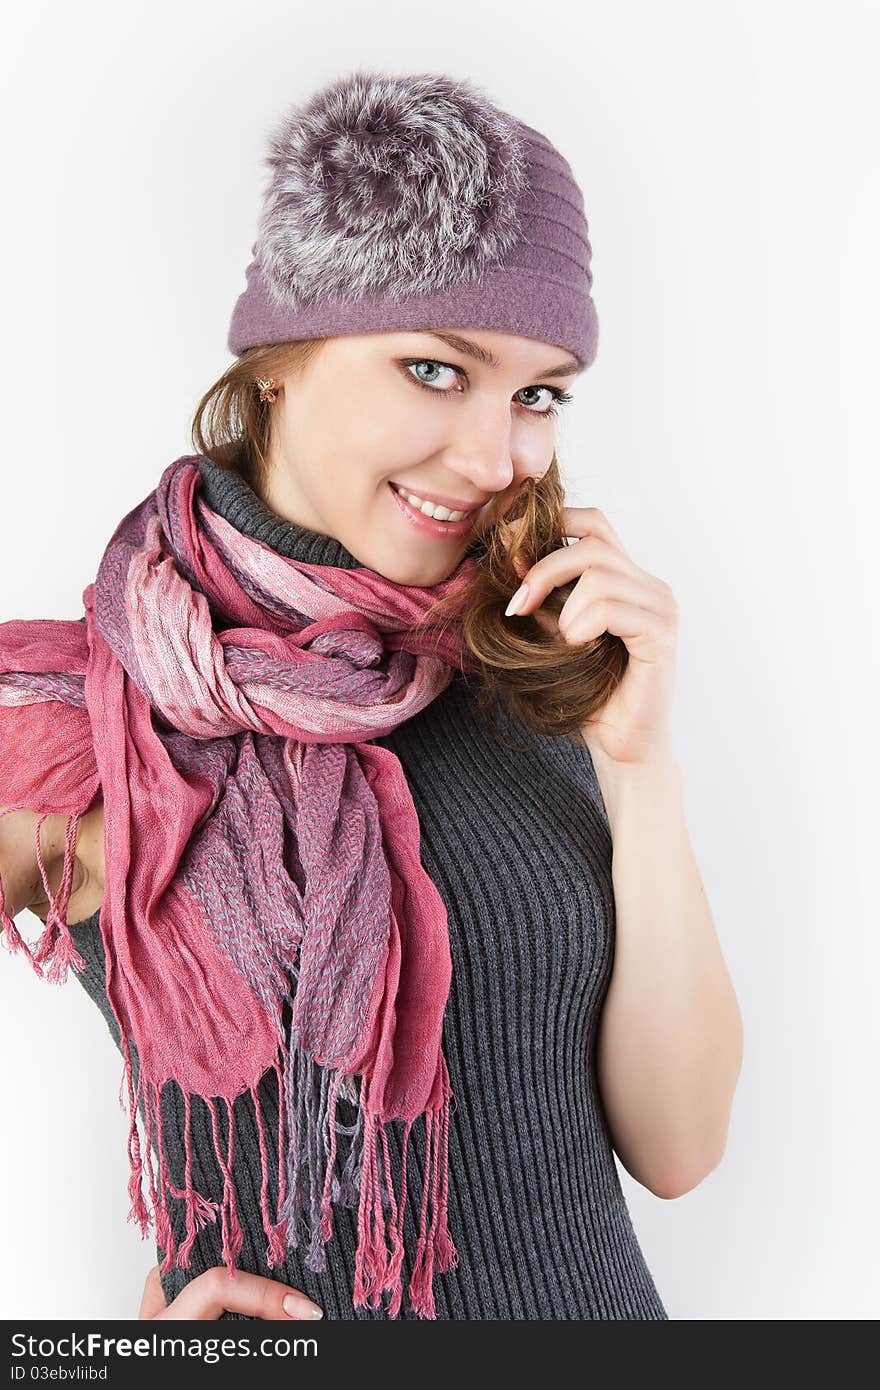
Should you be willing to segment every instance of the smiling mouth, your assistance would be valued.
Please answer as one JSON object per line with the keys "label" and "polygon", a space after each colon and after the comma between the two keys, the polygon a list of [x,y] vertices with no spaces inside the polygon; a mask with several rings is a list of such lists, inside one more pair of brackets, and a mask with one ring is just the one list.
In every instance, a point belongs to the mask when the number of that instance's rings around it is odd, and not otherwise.
{"label": "smiling mouth", "polygon": [[471,508],[465,509],[452,509],[430,501],[392,481],[389,484],[396,493],[404,498],[412,507],[423,515],[436,521],[458,523],[473,517],[483,504],[479,504]]}
{"label": "smiling mouth", "polygon": [[475,531],[479,512],[478,508],[469,511],[458,520],[442,518],[422,510],[420,506],[408,500],[408,490],[388,480],[387,485],[395,506],[400,512],[411,530],[426,539],[431,537],[444,541],[461,541]]}

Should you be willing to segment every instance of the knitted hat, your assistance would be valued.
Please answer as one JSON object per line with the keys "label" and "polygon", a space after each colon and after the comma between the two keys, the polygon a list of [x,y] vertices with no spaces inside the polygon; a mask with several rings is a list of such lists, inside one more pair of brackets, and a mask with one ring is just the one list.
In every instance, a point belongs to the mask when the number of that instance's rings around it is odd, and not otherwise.
{"label": "knitted hat", "polygon": [[304,105],[290,108],[271,135],[267,163],[271,172],[243,293],[235,305],[227,340],[235,356],[252,346],[350,333],[448,328],[498,330],[560,345],[588,368],[597,354],[598,320],[591,294],[591,249],[582,195],[567,162],[546,137],[494,105],[473,82],[430,73],[395,75],[358,70],[318,91]]}

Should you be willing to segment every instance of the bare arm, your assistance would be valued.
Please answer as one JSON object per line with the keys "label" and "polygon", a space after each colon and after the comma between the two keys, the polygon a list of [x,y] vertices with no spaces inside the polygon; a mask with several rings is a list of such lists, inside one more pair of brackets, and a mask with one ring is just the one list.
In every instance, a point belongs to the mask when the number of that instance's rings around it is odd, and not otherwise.
{"label": "bare arm", "polygon": [[616,1151],[628,1172],[660,1197],[676,1197],[696,1186],[720,1161],[725,1148],[732,1103],[742,1061],[743,1031],[739,1009],[686,829],[680,769],[617,768],[596,753],[594,759],[613,835],[613,874],[617,915],[615,964],[601,1020],[598,1051],[600,1087]]}
{"label": "bare arm", "polygon": [[[17,810],[0,814],[0,879],[2,883],[5,911],[13,919],[26,907],[45,920],[48,910],[48,902],[36,855],[35,829],[39,814],[30,810]],[[70,922],[79,920],[91,878],[82,852],[85,845],[91,846],[102,823],[103,805],[99,805],[80,819],[77,837],[77,850],[67,917]],[[40,847],[51,891],[55,894],[60,884],[63,866],[67,818],[61,815],[48,815],[41,828]]]}
{"label": "bare arm", "polygon": [[40,876],[35,847],[35,835],[36,813],[25,810],[17,810],[0,815],[0,879],[2,883],[5,911],[12,918],[36,900]]}

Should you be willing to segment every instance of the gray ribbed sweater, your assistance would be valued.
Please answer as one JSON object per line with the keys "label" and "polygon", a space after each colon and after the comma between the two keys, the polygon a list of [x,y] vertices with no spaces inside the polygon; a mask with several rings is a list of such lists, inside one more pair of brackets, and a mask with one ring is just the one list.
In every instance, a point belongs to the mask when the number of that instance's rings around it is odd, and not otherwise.
{"label": "gray ribbed sweater", "polygon": [[[450,1119],[448,1221],[459,1255],[458,1269],[434,1276],[437,1319],[545,1319],[660,1320],[668,1317],[642,1254],[619,1182],[595,1074],[595,1033],[613,962],[614,922],[610,831],[589,751],[567,739],[539,736],[496,705],[498,731],[515,749],[504,747],[481,719],[465,677],[458,676],[430,706],[377,741],[401,759],[421,824],[422,861],[447,904],[453,975],[444,1021],[443,1045],[455,1099]],[[304,561],[354,568],[360,563],[336,540],[291,524],[270,511],[239,475],[200,460],[208,503],[241,531]],[[352,1299],[358,1212],[336,1205],[325,1273],[312,1273],[296,1250],[270,1275],[301,1289],[324,1309],[325,1319],[386,1318],[385,1308],[355,1310]],[[244,1240],[238,1267],[267,1275],[259,1198],[262,1169],[252,1106],[247,1095],[235,1102],[234,1176]],[[89,969],[76,976],[101,1010],[118,1047],[118,1028],[105,992],[103,943],[97,913],[71,930]],[[406,1297],[424,1174],[424,1126],[419,1122],[409,1136],[402,1318],[416,1319]],[[195,1097],[192,1109],[193,1180],[198,1190],[218,1200],[223,1195],[208,1109]],[[162,1280],[169,1301],[192,1277],[223,1261],[220,1229],[210,1224],[196,1236],[189,1270],[174,1269]],[[163,1092],[163,1127],[173,1182],[183,1183],[183,1096],[173,1082]],[[271,1072],[261,1086],[270,1174],[277,1173],[277,1093]],[[401,1180],[401,1125],[387,1127],[396,1191]],[[183,1202],[169,1200],[177,1240],[185,1235]],[[278,1184],[271,1183],[268,1202],[274,1213]]]}

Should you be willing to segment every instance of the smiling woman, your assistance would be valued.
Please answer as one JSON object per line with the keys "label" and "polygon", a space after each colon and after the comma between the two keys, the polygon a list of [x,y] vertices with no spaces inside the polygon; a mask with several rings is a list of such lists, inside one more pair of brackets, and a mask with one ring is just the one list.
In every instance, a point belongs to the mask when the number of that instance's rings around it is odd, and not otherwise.
{"label": "smiling woman", "polygon": [[[495,711],[496,738],[479,712],[475,689],[459,675],[428,707],[370,742],[400,760],[419,823],[422,860],[445,901],[453,970],[444,1026],[444,1052],[456,1106],[449,1122],[450,1228],[458,1253],[457,1269],[435,1281],[436,1316],[441,1319],[664,1319],[665,1309],[644,1259],[623,1197],[595,1073],[596,1019],[611,976],[615,932],[611,837],[598,785],[587,748],[535,734],[500,705]],[[286,521],[265,506],[238,473],[201,461],[202,493],[217,515],[279,556],[301,559],[321,573],[358,571],[360,562],[333,538]],[[265,1172],[270,1212],[275,1212],[278,1117],[277,1077],[270,1071],[258,1089],[263,1125],[264,1167],[253,1106],[247,1094],[233,1101],[235,1144],[232,1168],[243,1240],[238,1267],[266,1273],[260,1187]],[[323,1271],[313,1271],[306,1241],[274,1270],[274,1277],[309,1295],[330,1319],[386,1317],[385,1309],[353,1306],[351,1288],[359,1241],[357,1206],[334,1207],[333,1239]],[[188,1156],[194,1187],[215,1202],[223,1193],[209,1108],[166,1085],[161,1110],[170,1174],[180,1187]],[[71,930],[88,970],[77,975],[119,1045],[119,1029],[104,988],[106,960],[98,913]],[[167,1300],[175,1299],[192,1280],[224,1260],[219,1222],[197,1232],[189,1269],[167,1268],[161,1277]],[[426,1171],[425,1143],[414,1126],[407,1151],[403,1244],[414,1251]],[[394,1125],[386,1132],[392,1189],[400,1195],[404,1175],[403,1128]],[[339,1172],[346,1166],[358,1111],[351,1101],[339,1100]],[[216,901],[245,910],[233,883],[248,874],[246,859],[223,870]],[[180,1243],[187,1239],[182,1201],[170,1212]],[[309,880],[286,861],[309,900]],[[418,1317],[404,1302],[400,1318]]]}
{"label": "smiling woman", "polygon": [[[599,1091],[594,1044],[614,957],[615,911],[609,819],[582,725],[622,684],[627,644],[607,629],[573,644],[553,622],[578,584],[550,568],[573,558],[556,451],[556,412],[597,351],[587,220],[571,168],[547,138],[497,107],[473,84],[439,75],[353,73],[286,114],[269,141],[271,172],[253,258],[229,328],[234,361],[201,398],[192,424],[196,453],[174,460],[110,535],[79,621],[0,624],[0,803],[29,815],[48,911],[33,950],[0,903],[8,943],[54,979],[72,969],[102,1012],[121,1055],[127,1101],[130,1217],[155,1238],[164,1310],[150,1280],[142,1316],[254,1316],[224,1307],[217,1268],[273,1278],[337,1318],[666,1319],[628,1215]],[[100,825],[88,874],[102,895],[90,918],[71,921],[78,834]],[[510,596],[527,568],[545,588],[543,610],[505,618]],[[638,1169],[651,1190],[672,1193],[666,1151]],[[38,839],[47,813],[60,816],[49,875]],[[619,583],[634,585],[634,566],[617,553]]]}
{"label": "smiling woman", "polygon": [[[543,622],[530,615],[513,624],[503,613],[524,569],[565,544],[564,494],[556,452],[553,406],[567,403],[572,394],[541,379],[573,380],[583,369],[576,358],[553,352],[553,345],[507,333],[471,329],[466,335],[443,330],[345,335],[247,348],[201,398],[193,421],[193,441],[200,455],[241,474],[271,510],[320,534],[336,537],[366,566],[404,583],[434,586],[466,555],[479,565],[466,591],[436,605],[432,621],[450,617],[462,622],[465,645],[481,671],[478,689],[482,713],[492,721],[495,702],[504,700],[537,732],[580,739],[582,726],[610,697],[626,670],[626,648],[619,638],[607,632],[576,648],[549,629],[546,619],[559,613],[574,585],[562,584],[548,598]],[[431,519],[394,489],[472,514],[459,522]],[[439,340],[476,364],[470,374],[464,364],[415,355]],[[253,386],[257,379],[273,381],[273,401],[260,400]],[[436,373],[438,384],[422,379]]]}

